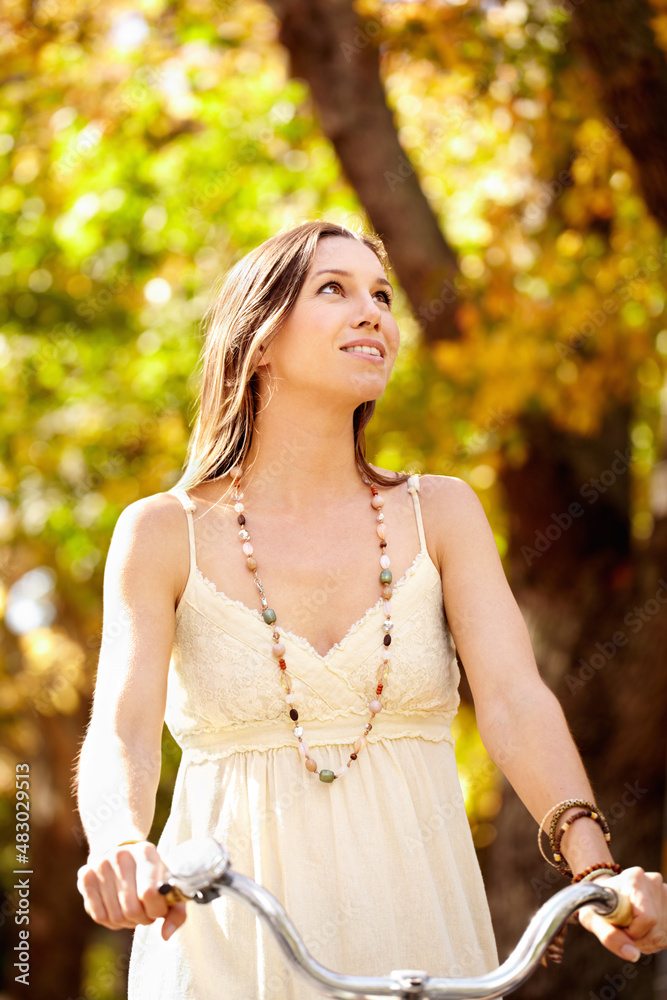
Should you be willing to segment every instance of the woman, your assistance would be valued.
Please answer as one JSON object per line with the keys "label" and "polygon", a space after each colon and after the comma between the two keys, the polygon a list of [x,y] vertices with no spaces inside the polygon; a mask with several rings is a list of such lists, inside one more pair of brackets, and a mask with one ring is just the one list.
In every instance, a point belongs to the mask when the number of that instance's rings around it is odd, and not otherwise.
{"label": "woman", "polygon": [[[226,896],[207,906],[168,909],[156,890],[165,870],[162,855],[191,836],[211,835],[228,846],[234,868],[256,879],[281,899],[317,960],[341,972],[373,975],[409,967],[452,976],[481,974],[498,963],[486,898],[458,782],[450,726],[459,702],[456,648],[467,669],[482,739],[536,820],[567,798],[592,801],[592,791],[558,703],[539,677],[525,623],[508,586],[488,522],[473,490],[456,477],[396,475],[366,463],[363,430],[387,384],[400,345],[384,249],[378,238],[316,220],[291,228],[267,241],[234,266],[212,306],[204,351],[201,404],[184,475],[174,489],[133,503],[120,515],[107,558],[104,589],[105,619],[94,706],[79,765],[79,807],[92,852],[78,880],[88,914],[107,928],[135,927],[129,977],[130,999],[281,1000],[314,996],[288,970],[276,946],[249,910]],[[633,958],[663,946],[664,890],[660,876],[635,868],[615,876],[605,835],[595,819],[584,815],[567,826],[560,848],[572,872],[594,871],[631,892],[635,916],[627,932],[582,909],[581,920],[613,953]],[[164,718],[183,751],[168,822],[156,847],[148,842],[160,769],[160,738]],[[577,810],[565,807],[558,821],[561,829]]]}

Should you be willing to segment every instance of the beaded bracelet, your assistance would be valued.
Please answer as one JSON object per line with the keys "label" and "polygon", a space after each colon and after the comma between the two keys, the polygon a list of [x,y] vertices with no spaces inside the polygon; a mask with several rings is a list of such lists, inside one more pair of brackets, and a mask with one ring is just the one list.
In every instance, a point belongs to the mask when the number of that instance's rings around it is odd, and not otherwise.
{"label": "beaded bracelet", "polygon": [[592,810],[584,810],[574,814],[566,820],[556,834],[552,847],[554,860],[564,874],[568,875],[572,874],[570,867],[564,860],[561,851],[561,845],[564,834],[569,827],[577,820],[583,818],[591,818],[597,821],[599,815]]}
{"label": "beaded bracelet", "polygon": [[[545,823],[550,814],[555,811],[555,817],[556,822],[565,811],[572,806],[580,805],[585,806],[590,806],[591,804],[583,800],[573,800],[564,800],[551,807],[544,816],[539,825],[537,837],[538,841],[538,847],[544,859],[553,867],[559,867],[551,862],[544,852],[542,845],[542,834],[547,832],[543,830]],[[553,838],[551,834],[549,836],[550,844],[553,853]]]}
{"label": "beaded bracelet", "polygon": [[621,874],[622,868],[618,863],[600,862],[592,865],[585,869],[576,876],[572,878],[572,884],[587,880],[592,880],[607,872],[614,874]]}
{"label": "beaded bracelet", "polygon": [[606,842],[609,843],[611,838],[609,826],[604,815],[597,806],[592,806],[591,809],[576,814],[564,823],[556,843],[556,837],[552,842],[552,849],[556,854],[555,847],[559,850],[564,830],[575,820],[579,818],[591,818],[599,825],[603,832]]}
{"label": "beaded bracelet", "polygon": [[[579,806],[590,809],[594,813],[601,815],[600,811],[596,805],[586,800],[577,799],[575,800],[567,800],[567,805],[565,802],[561,804],[562,808],[561,807],[552,819],[549,835],[550,844],[553,850],[554,841],[559,819],[566,810],[572,806]],[[606,820],[603,816],[604,823],[606,827]]]}
{"label": "beaded bracelet", "polygon": [[[569,799],[561,802],[550,808],[542,819],[538,829],[538,847],[543,857],[550,865],[566,875],[571,874],[571,868],[562,862],[562,855],[559,862],[554,864],[546,855],[542,847],[542,834],[547,832],[543,830],[544,823],[551,813],[555,812],[549,833],[549,840],[551,849],[554,856],[559,854],[560,839],[556,847],[555,836],[558,821],[565,811],[574,806],[580,806],[587,807],[590,811],[590,817],[596,821],[603,831],[606,842],[610,841],[609,827],[605,817],[594,803],[580,799]],[[579,813],[576,818],[582,818],[583,814]]]}

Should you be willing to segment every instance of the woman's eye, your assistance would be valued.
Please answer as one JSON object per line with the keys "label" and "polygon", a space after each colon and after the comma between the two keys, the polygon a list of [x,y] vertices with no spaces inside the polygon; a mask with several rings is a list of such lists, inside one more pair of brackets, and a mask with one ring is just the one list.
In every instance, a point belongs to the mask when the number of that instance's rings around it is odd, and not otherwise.
{"label": "woman's eye", "polygon": [[[343,291],[341,286],[337,281],[333,281],[323,285],[320,289],[320,293],[328,288],[333,287],[337,288],[339,291]],[[390,308],[392,303],[391,296],[386,292],[381,290],[375,293],[377,295],[381,295],[386,303]]]}

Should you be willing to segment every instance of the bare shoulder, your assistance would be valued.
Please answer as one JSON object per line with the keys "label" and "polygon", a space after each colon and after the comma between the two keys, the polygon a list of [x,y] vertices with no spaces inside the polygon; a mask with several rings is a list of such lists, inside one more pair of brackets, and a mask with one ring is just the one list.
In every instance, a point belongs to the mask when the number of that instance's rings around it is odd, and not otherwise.
{"label": "bare shoulder", "polygon": [[148,577],[159,578],[162,585],[167,584],[174,594],[175,603],[185,585],[189,569],[189,542],[184,509],[177,497],[166,492],[152,495],[132,502],[122,511],[116,523],[108,556],[108,562],[122,562],[146,582]]}
{"label": "bare shoulder", "polygon": [[165,492],[156,494],[136,500],[123,509],[117,521],[114,533],[118,532],[130,536],[136,536],[137,541],[143,536],[159,535],[166,531],[170,536],[174,533],[178,534],[178,528],[182,529],[184,520],[184,511],[182,505],[176,496]]}
{"label": "bare shoulder", "polygon": [[458,477],[441,475],[423,475],[419,477],[420,492],[420,498],[431,507],[437,508],[443,503],[450,507],[464,511],[469,508],[481,507],[481,501],[472,487],[464,480]]}
{"label": "bare shoulder", "polygon": [[469,547],[473,539],[496,543],[483,506],[476,492],[469,484],[459,477],[440,475],[424,475],[419,477],[419,495],[427,538],[433,540],[433,545],[437,553],[440,568],[450,563],[465,546]]}

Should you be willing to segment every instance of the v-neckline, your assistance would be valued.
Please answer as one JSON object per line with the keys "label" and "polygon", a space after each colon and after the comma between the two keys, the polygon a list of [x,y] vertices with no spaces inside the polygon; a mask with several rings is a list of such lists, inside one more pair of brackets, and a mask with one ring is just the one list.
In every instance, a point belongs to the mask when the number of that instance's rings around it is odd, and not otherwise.
{"label": "v-neckline", "polygon": [[[324,654],[320,654],[307,639],[280,626],[276,627],[281,636],[289,639],[302,649],[312,654],[321,661],[326,663],[332,655],[344,648],[347,641],[352,635],[359,631],[379,608],[384,600],[381,595],[376,602],[363,613],[361,617],[350,626],[341,640],[337,642]],[[249,607],[242,601],[233,599],[217,588],[215,584],[204,575],[196,562],[194,566],[196,578],[213,593],[216,597],[250,615],[261,623],[265,624],[261,611]],[[437,570],[426,548],[420,548],[413,561],[402,576],[392,588],[394,592],[401,588],[414,574],[425,558]],[[180,608],[185,597],[184,591],[178,606]],[[393,592],[391,600],[395,600]]]}

